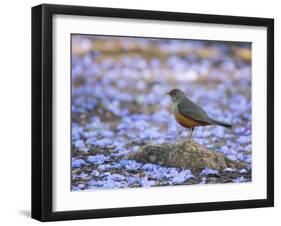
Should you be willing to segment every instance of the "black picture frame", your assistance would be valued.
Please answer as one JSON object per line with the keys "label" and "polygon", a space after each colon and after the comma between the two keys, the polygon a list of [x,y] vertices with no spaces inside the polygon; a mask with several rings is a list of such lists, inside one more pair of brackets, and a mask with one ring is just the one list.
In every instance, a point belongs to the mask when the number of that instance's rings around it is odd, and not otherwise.
{"label": "black picture frame", "polygon": [[[126,9],[73,6],[43,4],[32,8],[32,218],[42,221],[71,220],[75,219],[98,218],[130,216],[140,215],[161,214],[187,212],[220,210],[266,207],[274,206],[274,19],[231,16],[196,14],[171,12],[136,10]],[[79,210],[56,212],[52,211],[52,204],[53,200],[52,191],[52,115],[53,108],[52,62],[52,19],[54,14],[93,16],[101,17],[120,18],[188,22],[233,25],[261,26],[267,28],[267,198],[254,200],[217,202],[186,204],[176,204],[156,206],[150,206],[123,208],[97,209],[93,210]]]}

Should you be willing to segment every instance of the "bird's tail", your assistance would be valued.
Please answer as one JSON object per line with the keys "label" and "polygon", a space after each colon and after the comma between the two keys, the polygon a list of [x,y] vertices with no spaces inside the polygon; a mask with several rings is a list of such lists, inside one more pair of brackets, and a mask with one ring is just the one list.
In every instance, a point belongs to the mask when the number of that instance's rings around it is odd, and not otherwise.
{"label": "bird's tail", "polygon": [[213,124],[225,127],[226,128],[232,128],[232,125],[227,123],[222,122],[212,119]]}

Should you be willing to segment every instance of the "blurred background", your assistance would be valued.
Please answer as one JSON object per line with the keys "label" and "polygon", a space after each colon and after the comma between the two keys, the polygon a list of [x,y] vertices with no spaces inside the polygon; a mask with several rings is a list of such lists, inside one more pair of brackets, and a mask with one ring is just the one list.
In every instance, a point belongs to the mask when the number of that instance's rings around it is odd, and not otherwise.
{"label": "blurred background", "polygon": [[[241,182],[246,182],[252,179],[248,174],[251,168],[251,43],[190,40],[178,40],[103,36],[78,35],[72,35],[72,176],[72,190],[104,188],[151,186],[178,184]],[[225,153],[230,159],[248,162],[248,167],[226,181],[215,180],[208,180],[208,175],[213,173],[207,170],[196,181],[190,171],[156,166],[146,166],[136,162],[122,159],[126,154],[136,151],[143,145],[151,143],[156,144],[171,143],[186,140],[188,131],[177,124],[171,114],[171,100],[165,93],[174,88],[178,88],[184,91],[191,100],[200,106],[213,118],[230,123],[234,126],[231,130],[216,126],[199,127],[194,130],[193,140],[213,150]],[[229,168],[229,172],[235,171]],[[182,180],[177,179],[182,176]]]}

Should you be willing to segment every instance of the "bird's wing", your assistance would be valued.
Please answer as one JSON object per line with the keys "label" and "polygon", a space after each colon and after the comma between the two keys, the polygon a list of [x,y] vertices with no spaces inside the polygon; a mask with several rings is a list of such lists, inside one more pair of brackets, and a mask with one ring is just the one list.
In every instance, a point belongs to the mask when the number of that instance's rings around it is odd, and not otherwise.
{"label": "bird's wing", "polygon": [[212,122],[210,118],[209,118],[207,114],[203,109],[192,102],[188,100],[184,101],[181,101],[177,106],[179,112],[185,116],[197,121],[204,122],[206,122],[212,124]]}

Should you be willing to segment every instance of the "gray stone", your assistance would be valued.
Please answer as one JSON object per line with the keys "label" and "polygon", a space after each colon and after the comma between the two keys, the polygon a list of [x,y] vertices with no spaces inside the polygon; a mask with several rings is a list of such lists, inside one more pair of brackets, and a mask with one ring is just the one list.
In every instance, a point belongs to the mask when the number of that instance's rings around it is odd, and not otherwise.
{"label": "gray stone", "polygon": [[156,145],[152,144],[141,147],[139,151],[130,154],[126,156],[126,159],[134,160],[138,162],[145,163],[151,163],[169,167],[174,167],[190,169],[193,173],[197,173],[201,172],[204,168],[208,168],[216,170],[223,170],[227,168],[234,168],[239,169],[246,168],[247,164],[240,162],[234,161],[228,158],[224,154],[214,151],[210,150],[199,144],[193,141],[188,142],[172,144],[166,144]]}

